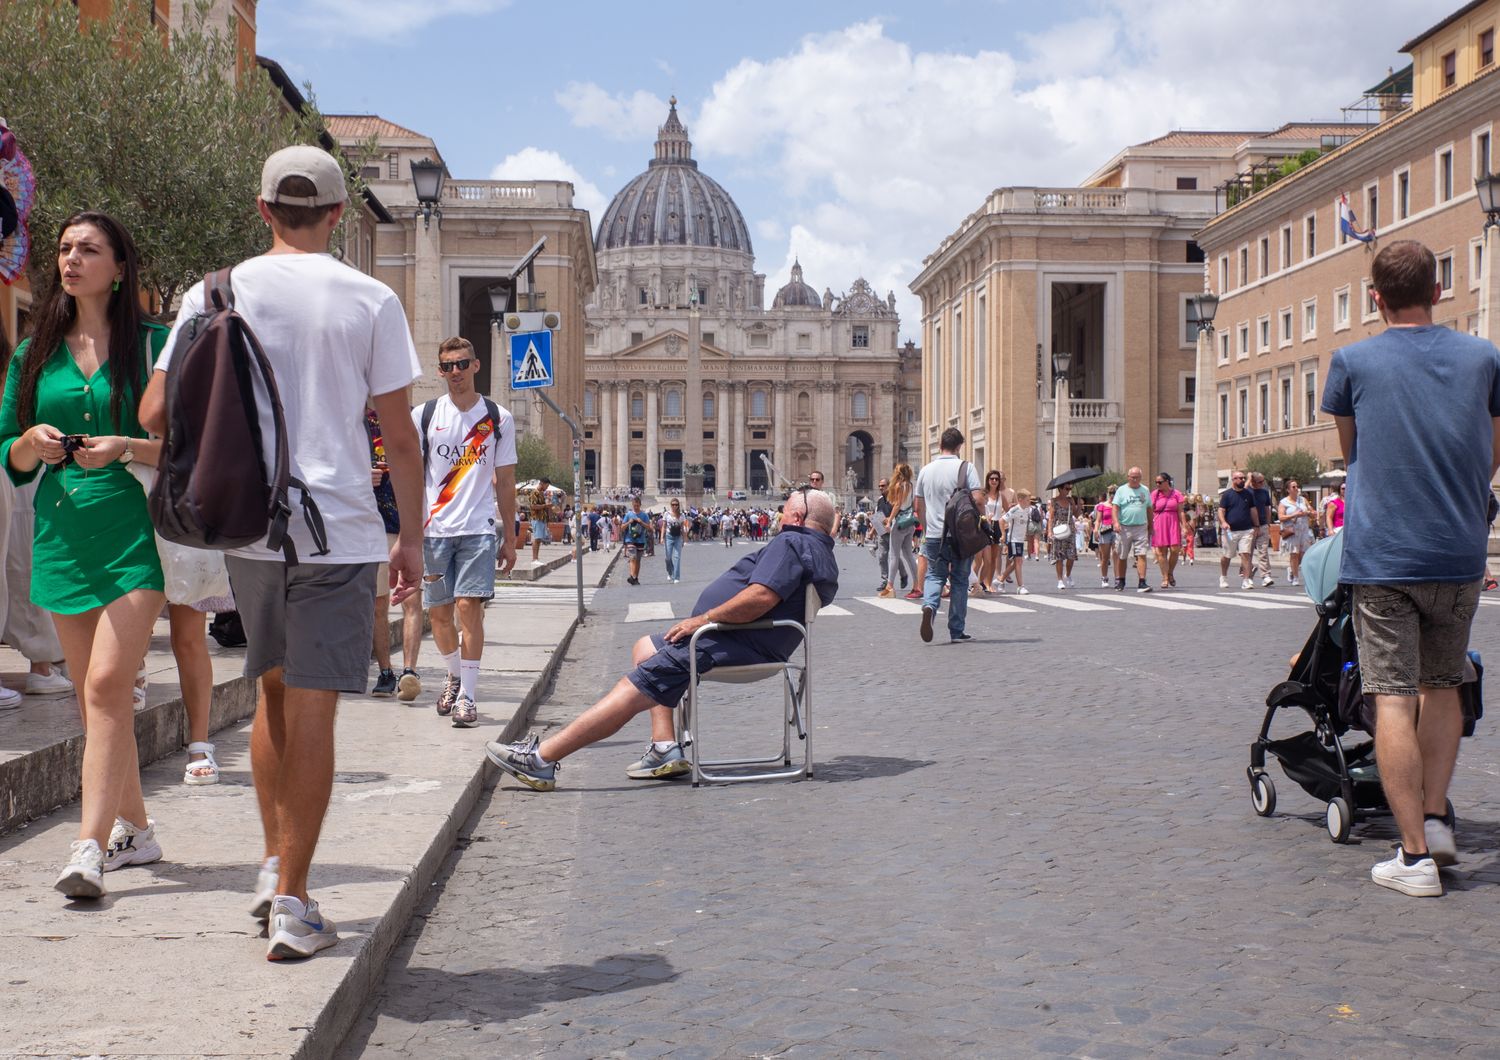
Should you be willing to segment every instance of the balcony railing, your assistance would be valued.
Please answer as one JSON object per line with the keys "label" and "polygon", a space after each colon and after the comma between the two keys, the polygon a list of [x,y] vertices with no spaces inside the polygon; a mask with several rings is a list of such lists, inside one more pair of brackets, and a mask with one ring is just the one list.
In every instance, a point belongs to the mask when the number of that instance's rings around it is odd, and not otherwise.
{"label": "balcony railing", "polygon": [[504,207],[572,207],[572,188],[568,183],[559,181],[496,181],[471,180],[445,182],[442,195],[445,202]]}
{"label": "balcony railing", "polygon": [[[1071,399],[1070,404],[1070,417],[1075,422],[1118,422],[1121,418],[1121,402],[1107,399]],[[1055,419],[1055,401],[1043,400],[1042,420],[1049,421]]]}

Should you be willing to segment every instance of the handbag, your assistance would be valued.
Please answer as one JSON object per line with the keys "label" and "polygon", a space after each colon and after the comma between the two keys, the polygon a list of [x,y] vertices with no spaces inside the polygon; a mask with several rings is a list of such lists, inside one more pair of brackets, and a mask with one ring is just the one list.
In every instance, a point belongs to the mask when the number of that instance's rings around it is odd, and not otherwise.
{"label": "handbag", "polygon": [[[201,549],[168,541],[158,533],[155,538],[163,573],[165,594],[169,604],[190,605],[209,599],[230,596],[231,590],[223,553],[215,550]],[[156,469],[139,461],[132,461],[127,467],[149,495],[156,477]]]}
{"label": "handbag", "polygon": [[894,523],[894,528],[898,530],[905,530],[913,528],[917,525],[917,520],[912,506],[907,506],[900,509]]}
{"label": "handbag", "polygon": [[1052,527],[1052,537],[1056,540],[1062,540],[1067,538],[1072,532],[1072,528],[1069,522],[1059,522]]}

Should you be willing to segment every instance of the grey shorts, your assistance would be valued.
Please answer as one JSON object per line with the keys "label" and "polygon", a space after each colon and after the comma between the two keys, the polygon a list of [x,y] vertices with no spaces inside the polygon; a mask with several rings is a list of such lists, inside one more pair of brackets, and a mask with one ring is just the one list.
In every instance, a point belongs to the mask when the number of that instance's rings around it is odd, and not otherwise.
{"label": "grey shorts", "polygon": [[1149,555],[1150,549],[1149,527],[1144,524],[1139,525],[1122,525],[1118,528],[1116,543],[1116,557],[1121,558],[1145,557]]}
{"label": "grey shorts", "polygon": [[1394,585],[1353,585],[1353,614],[1363,691],[1368,694],[1417,696],[1420,687],[1449,688],[1462,684],[1471,624],[1476,612],[1483,579],[1470,582],[1429,582]]}
{"label": "grey shorts", "polygon": [[254,679],[281,667],[285,684],[290,687],[358,693],[365,692],[373,640],[376,563],[352,564],[301,563],[292,567],[278,560],[254,560],[228,555],[225,561],[247,641],[244,676]]}

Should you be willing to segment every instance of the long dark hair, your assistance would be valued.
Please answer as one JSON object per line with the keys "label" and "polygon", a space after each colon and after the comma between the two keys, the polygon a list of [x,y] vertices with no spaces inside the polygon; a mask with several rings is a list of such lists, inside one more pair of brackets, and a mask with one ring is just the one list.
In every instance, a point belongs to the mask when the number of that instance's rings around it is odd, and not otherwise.
{"label": "long dark hair", "polygon": [[54,247],[54,269],[50,286],[38,309],[34,312],[30,338],[21,370],[17,410],[23,431],[36,423],[36,397],[40,374],[77,319],[76,300],[62,288],[61,273],[56,261],[56,249],[66,231],[75,225],[88,224],[102,232],[111,247],[122,273],[118,288],[110,296],[107,314],[110,330],[108,368],[112,392],[111,410],[116,428],[124,429],[123,413],[128,399],[132,410],[139,401],[145,354],[140,333],[143,316],[138,300],[139,280],[136,247],[127,230],[115,218],[97,211],[81,211],[64,220]]}

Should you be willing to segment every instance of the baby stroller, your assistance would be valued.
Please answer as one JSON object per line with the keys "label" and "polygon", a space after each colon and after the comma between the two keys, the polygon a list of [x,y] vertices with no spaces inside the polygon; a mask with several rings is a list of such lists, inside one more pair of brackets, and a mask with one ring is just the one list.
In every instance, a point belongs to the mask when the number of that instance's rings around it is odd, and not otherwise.
{"label": "baby stroller", "polygon": [[[1253,808],[1260,817],[1273,815],[1277,801],[1275,786],[1265,767],[1267,755],[1279,761],[1285,774],[1313,797],[1326,803],[1325,824],[1332,842],[1347,843],[1353,824],[1369,817],[1389,812],[1375,762],[1373,739],[1359,740],[1358,734],[1374,735],[1374,703],[1362,693],[1351,609],[1351,587],[1337,583],[1344,543],[1341,532],[1316,543],[1306,552],[1301,566],[1304,588],[1316,605],[1317,623],[1293,663],[1288,679],[1276,685],[1267,696],[1267,708],[1258,736],[1251,748],[1248,774]],[[1471,736],[1483,711],[1481,690],[1483,667],[1478,653],[1470,651],[1465,681],[1460,690],[1464,719],[1463,736]],[[1273,741],[1269,736],[1278,710],[1300,708],[1312,723],[1312,731]],[[1446,820],[1451,828],[1455,822],[1451,801],[1446,806]]]}

